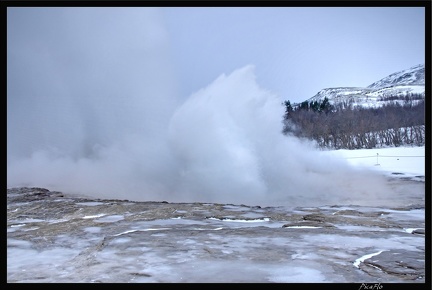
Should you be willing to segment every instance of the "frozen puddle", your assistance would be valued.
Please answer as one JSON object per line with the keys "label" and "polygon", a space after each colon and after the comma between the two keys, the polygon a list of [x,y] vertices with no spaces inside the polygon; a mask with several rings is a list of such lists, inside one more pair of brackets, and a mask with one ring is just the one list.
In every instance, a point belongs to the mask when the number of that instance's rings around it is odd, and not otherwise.
{"label": "frozen puddle", "polygon": [[372,257],[380,254],[384,251],[380,251],[375,253],[365,255],[357,259],[353,264],[355,267],[359,268],[360,263],[366,261],[364,260],[372,258]]}

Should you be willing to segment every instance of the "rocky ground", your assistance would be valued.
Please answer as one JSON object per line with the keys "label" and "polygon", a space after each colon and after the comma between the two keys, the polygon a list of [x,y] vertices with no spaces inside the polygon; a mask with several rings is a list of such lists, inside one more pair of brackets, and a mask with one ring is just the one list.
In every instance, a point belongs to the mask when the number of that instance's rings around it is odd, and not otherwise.
{"label": "rocky ground", "polygon": [[42,188],[22,188],[7,189],[7,282],[288,282],[425,283],[425,221],[424,192],[412,193],[409,202],[402,200],[400,206],[390,208],[369,206],[275,207],[206,203],[135,202],[126,200],[104,200],[79,197]]}

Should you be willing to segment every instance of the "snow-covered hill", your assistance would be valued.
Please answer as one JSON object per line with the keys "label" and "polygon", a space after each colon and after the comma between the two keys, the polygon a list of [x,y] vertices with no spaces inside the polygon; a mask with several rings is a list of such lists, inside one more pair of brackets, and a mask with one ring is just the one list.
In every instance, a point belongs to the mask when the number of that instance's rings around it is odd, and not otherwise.
{"label": "snow-covered hill", "polygon": [[425,68],[423,64],[417,65],[405,70],[398,72],[392,74],[368,86],[368,88],[376,89],[393,86],[410,85],[420,85],[425,86]]}
{"label": "snow-covered hill", "polygon": [[425,96],[425,72],[424,63],[399,72],[394,73],[366,87],[348,87],[326,88],[321,90],[314,96],[306,101],[308,102],[317,101],[321,101],[327,97],[331,104],[343,103],[352,103],[353,106],[376,107],[381,106],[387,102],[381,99],[391,97],[401,97],[417,95]]}

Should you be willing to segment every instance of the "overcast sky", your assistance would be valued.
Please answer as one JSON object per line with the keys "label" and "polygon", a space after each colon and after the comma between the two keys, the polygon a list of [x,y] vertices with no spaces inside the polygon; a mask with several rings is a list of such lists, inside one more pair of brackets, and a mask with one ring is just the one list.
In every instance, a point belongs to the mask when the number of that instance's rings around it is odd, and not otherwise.
{"label": "overcast sky", "polygon": [[382,8],[326,8],[283,7],[273,8],[173,8],[163,10],[163,15],[172,45],[175,65],[179,70],[184,92],[196,90],[222,72],[229,72],[238,67],[247,64],[256,64],[257,81],[264,87],[278,94],[284,99],[302,101],[311,97],[323,88],[343,86],[366,86],[390,74],[424,62],[425,48],[425,14],[423,8],[396,7]]}
{"label": "overcast sky", "polygon": [[[72,78],[87,73],[93,65],[105,66],[98,59],[101,47],[120,63],[131,45],[144,55],[143,40],[149,47],[153,42],[159,45],[162,41],[169,57],[165,57],[162,65],[172,70],[178,96],[185,99],[194,92],[209,84],[222,73],[228,74],[238,68],[251,64],[256,66],[257,81],[262,87],[279,95],[284,100],[288,99],[297,102],[310,98],[323,88],[342,86],[366,86],[390,74],[425,62],[425,13],[423,7],[375,7],[365,8],[343,7],[339,8],[325,7],[255,7],[234,8],[228,7],[200,8],[141,8],[8,8],[8,54],[13,53],[18,61],[8,61],[8,72],[14,72],[18,66],[26,66],[35,59],[47,58],[46,66],[37,68],[38,74],[48,75],[60,69],[64,78]],[[142,73],[133,66],[125,69],[129,75]],[[14,78],[11,82],[22,81]],[[103,43],[115,48],[108,48]],[[85,67],[80,63],[88,63]]]}

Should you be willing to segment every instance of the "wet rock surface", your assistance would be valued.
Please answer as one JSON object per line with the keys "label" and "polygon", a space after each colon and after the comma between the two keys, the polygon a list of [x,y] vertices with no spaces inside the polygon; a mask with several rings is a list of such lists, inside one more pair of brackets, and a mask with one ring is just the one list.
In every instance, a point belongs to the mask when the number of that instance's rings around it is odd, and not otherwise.
{"label": "wet rock surface", "polygon": [[125,200],[104,200],[79,197],[42,188],[22,188],[7,189],[7,282],[294,282],[425,283],[425,209],[422,203],[425,193],[418,192],[418,203],[406,203],[402,201],[400,206],[390,208],[367,206],[271,207],[208,203],[137,202]]}

